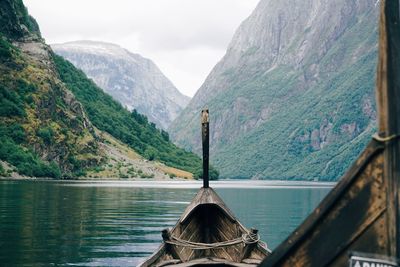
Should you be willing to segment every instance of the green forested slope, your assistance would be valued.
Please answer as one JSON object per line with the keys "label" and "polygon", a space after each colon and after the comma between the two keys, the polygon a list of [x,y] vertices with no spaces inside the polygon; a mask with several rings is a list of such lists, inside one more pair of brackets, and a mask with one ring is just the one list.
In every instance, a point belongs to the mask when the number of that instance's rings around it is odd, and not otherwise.
{"label": "green forested slope", "polygon": [[[249,174],[253,176],[274,179],[300,179],[334,180],[345,171],[366,145],[375,130],[375,121],[365,113],[365,106],[359,104],[365,102],[367,106],[373,93],[375,72],[376,52],[371,52],[360,59],[356,64],[344,69],[332,80],[328,80],[309,90],[301,95],[301,102],[296,96],[279,104],[284,107],[280,112],[273,115],[270,120],[244,135],[239,137],[229,146],[221,146],[214,158],[215,163],[226,176],[236,178],[247,178]],[[270,74],[267,81],[262,81],[262,78],[254,79],[252,84],[247,84],[248,88],[257,88],[256,83],[267,85],[271,94],[279,95],[282,91],[280,83],[288,85],[293,77],[290,74],[286,80],[283,75],[277,75],[277,79],[272,80],[275,74]],[[311,133],[316,129],[326,128],[327,135],[325,140],[326,144],[320,149],[316,149],[312,145]],[[237,162],[247,162],[238,168]],[[346,128],[352,125],[355,127],[354,131]],[[373,105],[369,108],[374,109],[374,102],[369,102]],[[275,69],[279,72],[284,70]]]}
{"label": "green forested slope", "polygon": [[84,167],[92,166],[102,160],[102,156],[98,149],[94,134],[89,127],[83,125],[84,118],[78,109],[74,110],[69,107],[64,98],[64,91],[61,85],[57,85],[52,73],[43,65],[39,64],[16,47],[11,44],[4,36],[0,34],[0,159],[14,166],[17,173],[29,176],[59,178],[63,175],[71,177],[79,174]]}
{"label": "green forested slope", "polygon": [[196,134],[195,117],[204,106],[210,109],[211,159],[224,178],[337,180],[352,163],[367,143],[375,129],[376,120],[374,87],[377,56],[377,15],[380,9],[373,0],[360,1],[346,0],[331,1],[327,0],[310,1],[292,0],[261,0],[258,6],[237,30],[223,58],[214,68],[187,107],[169,128],[171,139],[182,147],[200,153],[200,142],[193,138]]}
{"label": "green forested slope", "polygon": [[98,128],[109,133],[116,138],[124,142],[134,149],[140,154],[151,160],[158,160],[170,166],[193,172],[201,167],[200,158],[194,154],[183,150],[177,147],[169,141],[169,136],[167,132],[157,129],[154,124],[149,122],[145,116],[138,113],[136,111],[130,112],[110,96],[105,93],[90,80],[86,76],[83,72],[77,69],[70,63],[59,56],[54,55],[54,60],[61,79],[74,94],[83,105],[92,123]]}
{"label": "green forested slope", "polygon": [[183,150],[171,143],[167,132],[159,130],[142,115],[135,112],[130,113],[100,89],[80,71],[71,64],[54,54],[41,37],[38,26],[33,18],[29,16],[21,0],[5,0],[0,2],[0,150],[0,176],[7,176],[12,173],[38,177],[73,178],[85,175],[86,171],[95,169],[105,165],[110,159],[110,151],[104,149],[104,140],[96,132],[95,127],[107,132],[133,148],[140,154],[149,160],[158,160],[169,166],[176,167],[193,173],[198,172],[202,162],[199,157]]}

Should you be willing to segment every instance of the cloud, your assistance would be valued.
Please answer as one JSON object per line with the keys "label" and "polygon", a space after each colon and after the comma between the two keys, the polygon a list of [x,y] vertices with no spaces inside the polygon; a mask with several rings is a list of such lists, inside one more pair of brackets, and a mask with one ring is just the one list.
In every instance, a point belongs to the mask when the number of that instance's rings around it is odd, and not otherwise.
{"label": "cloud", "polygon": [[256,6],[258,0],[115,0],[111,1],[89,0],[24,0],[30,13],[37,19],[43,35],[48,43],[58,43],[77,40],[94,40],[112,42],[122,46],[133,52],[152,59],[182,92],[192,96],[199,87],[213,67],[224,54],[230,40],[235,30]]}

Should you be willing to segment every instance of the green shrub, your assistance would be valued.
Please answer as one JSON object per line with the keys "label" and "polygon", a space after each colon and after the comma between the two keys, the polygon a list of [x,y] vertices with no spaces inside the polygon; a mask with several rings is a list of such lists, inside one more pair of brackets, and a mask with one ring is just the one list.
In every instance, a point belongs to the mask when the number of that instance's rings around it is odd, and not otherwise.
{"label": "green shrub", "polygon": [[15,166],[19,174],[35,177],[42,177],[61,178],[61,172],[59,168],[55,162],[47,163],[43,162],[38,156],[31,151],[24,148],[14,142],[11,138],[7,137],[2,137],[0,140],[0,160],[6,161]]}
{"label": "green shrub", "polygon": [[49,145],[53,143],[54,133],[53,129],[50,127],[43,127],[45,128],[40,128],[37,132],[37,136],[41,138],[45,144]]}
{"label": "green shrub", "polygon": [[[212,180],[218,180],[219,176],[219,173],[214,167],[210,166],[209,171],[209,179]],[[198,168],[193,174],[193,177],[196,179],[203,179],[203,170],[202,168]]]}
{"label": "green shrub", "polygon": [[1,163],[0,164],[0,177],[3,177],[7,175],[7,174]]}

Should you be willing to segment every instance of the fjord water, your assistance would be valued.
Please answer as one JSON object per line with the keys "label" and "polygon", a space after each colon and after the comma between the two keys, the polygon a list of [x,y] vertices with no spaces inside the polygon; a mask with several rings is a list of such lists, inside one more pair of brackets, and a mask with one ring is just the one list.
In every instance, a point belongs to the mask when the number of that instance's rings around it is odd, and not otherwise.
{"label": "fjord water", "polygon": [[[174,225],[201,185],[197,183],[174,182],[170,183],[152,182],[109,182],[105,183],[93,182],[7,181],[0,181],[0,262],[2,266],[135,266],[149,256],[161,243],[161,230]],[[217,192],[238,218],[245,226],[259,229],[261,237],[272,250],[285,239],[317,205],[333,186],[329,184],[290,184],[282,182],[222,182],[214,183]]]}

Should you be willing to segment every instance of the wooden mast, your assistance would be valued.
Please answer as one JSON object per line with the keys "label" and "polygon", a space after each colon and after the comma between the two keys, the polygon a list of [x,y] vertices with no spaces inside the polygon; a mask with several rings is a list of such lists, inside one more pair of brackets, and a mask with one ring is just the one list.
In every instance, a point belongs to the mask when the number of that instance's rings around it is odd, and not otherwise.
{"label": "wooden mast", "polygon": [[203,187],[208,189],[209,185],[209,113],[208,109],[203,109],[201,114],[202,132],[202,139],[203,159]]}
{"label": "wooden mast", "polygon": [[378,119],[379,134],[377,138],[385,142],[384,165],[385,179],[387,179],[388,189],[387,208],[388,206],[388,220],[387,224],[389,240],[390,254],[400,259],[400,230],[399,207],[400,201],[399,197],[400,177],[400,144],[399,140],[400,128],[400,37],[399,0],[381,0],[379,52],[379,58],[377,76],[377,88],[376,93],[377,97]]}

